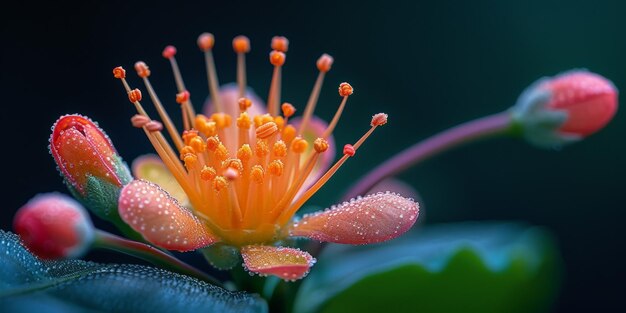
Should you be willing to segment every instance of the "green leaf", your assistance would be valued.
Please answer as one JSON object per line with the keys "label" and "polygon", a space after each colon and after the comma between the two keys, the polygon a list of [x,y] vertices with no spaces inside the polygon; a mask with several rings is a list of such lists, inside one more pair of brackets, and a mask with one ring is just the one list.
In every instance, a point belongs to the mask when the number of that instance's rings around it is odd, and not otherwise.
{"label": "green leaf", "polygon": [[328,245],[319,257],[316,265],[304,280],[296,297],[294,307],[294,312],[335,312],[360,311],[383,312],[393,308],[393,312],[536,312],[548,309],[558,286],[559,276],[558,268],[559,258],[553,240],[545,230],[517,224],[487,223],[465,223],[452,225],[423,227],[406,234],[398,239],[377,245],[359,246]]}
{"label": "green leaf", "polygon": [[150,267],[135,265],[101,264],[76,260],[60,261],[41,261],[24,248],[16,235],[0,230],[0,312],[147,312],[151,313],[162,312],[267,312],[266,302],[257,296],[241,292],[231,292],[193,278]]}

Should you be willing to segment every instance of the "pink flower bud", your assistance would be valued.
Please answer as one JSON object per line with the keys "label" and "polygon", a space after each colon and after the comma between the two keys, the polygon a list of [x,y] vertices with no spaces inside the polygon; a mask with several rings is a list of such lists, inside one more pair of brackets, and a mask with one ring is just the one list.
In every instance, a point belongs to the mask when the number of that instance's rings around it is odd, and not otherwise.
{"label": "pink flower bud", "polygon": [[512,110],[513,121],[527,140],[536,145],[544,147],[558,147],[565,144],[578,141],[598,131],[608,124],[615,114],[618,106],[617,96],[618,92],[614,85],[608,80],[600,75],[583,70],[572,70],[551,78],[542,78],[528,88],[520,97]]}
{"label": "pink flower bud", "polygon": [[605,78],[597,74],[585,71],[570,71],[543,82],[538,88],[551,91],[551,97],[546,106],[547,109],[561,110],[566,111],[568,115],[567,119],[561,126],[559,130],[563,132],[587,136],[592,134],[603,128],[612,118],[616,113],[618,104],[617,99],[617,90],[613,84]]}
{"label": "pink flower bud", "polygon": [[78,202],[67,196],[57,193],[39,194],[18,210],[14,220],[14,229],[29,250],[43,259],[71,258],[80,256],[88,249],[94,237],[94,228],[85,210]]}

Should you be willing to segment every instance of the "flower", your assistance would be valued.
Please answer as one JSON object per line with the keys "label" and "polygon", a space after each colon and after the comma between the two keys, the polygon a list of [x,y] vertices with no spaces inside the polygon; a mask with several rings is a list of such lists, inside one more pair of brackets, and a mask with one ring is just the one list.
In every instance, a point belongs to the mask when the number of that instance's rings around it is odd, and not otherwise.
{"label": "flower", "polygon": [[542,78],[530,86],[520,97],[512,110],[512,118],[523,135],[532,143],[544,147],[556,147],[569,143],[578,141],[598,131],[608,124],[617,111],[617,89],[609,80],[597,74],[582,70],[572,70],[550,78]]}
{"label": "flower", "polygon": [[49,149],[57,165],[59,170],[72,194],[100,217],[109,220],[119,220],[117,209],[117,200],[119,196],[119,190],[132,179],[129,169],[119,156],[108,137],[96,124],[86,117],[79,115],[66,115],[59,118],[52,127]]}
{"label": "flower", "polygon": [[18,210],[14,219],[14,228],[28,249],[38,256],[45,259],[71,258],[80,256],[88,249],[94,238],[94,229],[86,211],[80,204],[70,197],[57,193],[47,193],[36,196]]}
{"label": "flower", "polygon": [[[136,179],[124,187],[119,198],[119,213],[122,219],[149,242],[166,249],[188,251],[211,246],[205,256],[232,255],[231,251],[240,252],[247,270],[262,275],[273,275],[289,280],[302,279],[316,260],[309,254],[296,248],[275,246],[289,237],[303,237],[329,242],[352,244],[365,244],[385,241],[401,235],[414,224],[418,216],[418,203],[390,192],[360,197],[318,213],[306,215],[299,220],[294,219],[295,214],[310,197],[320,189],[357,150],[375,129],[387,123],[387,114],[380,113],[373,116],[368,130],[355,144],[344,146],[342,158],[329,168],[334,148],[332,133],[353,90],[349,83],[342,83],[338,89],[342,100],[337,111],[329,125],[312,116],[326,74],[331,68],[334,59],[325,53],[317,61],[318,77],[302,117],[294,120],[295,107],[289,103],[281,103],[281,75],[288,48],[288,40],[283,37],[274,37],[269,58],[274,69],[266,107],[246,86],[245,54],[250,50],[249,39],[240,35],[233,40],[233,48],[237,54],[237,85],[219,88],[212,52],[215,41],[213,35],[205,33],[198,38],[198,45],[205,54],[211,99],[204,114],[196,114],[176,62],[176,49],[172,46],[165,47],[162,55],[171,62],[179,93],[176,98],[182,109],[184,131],[180,133],[167,114],[149,81],[150,71],[145,62],[136,62],[135,69],[142,79],[162,121],[158,122],[150,118],[141,104],[141,92],[131,89],[125,78],[125,71],[120,67],[114,69],[114,77],[121,79],[138,113],[130,120],[134,126],[143,129],[160,158],[144,157],[133,165]],[[174,143],[173,148],[164,138],[165,129]],[[220,268],[227,268],[233,264],[216,261]]]}

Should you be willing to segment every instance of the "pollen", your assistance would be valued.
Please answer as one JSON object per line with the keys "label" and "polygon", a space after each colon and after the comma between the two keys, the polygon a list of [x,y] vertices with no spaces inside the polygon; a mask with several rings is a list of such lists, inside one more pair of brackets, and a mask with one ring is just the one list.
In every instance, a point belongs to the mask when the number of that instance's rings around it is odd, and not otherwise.
{"label": "pollen", "polygon": [[387,123],[388,115],[384,113],[378,113],[373,116],[371,122],[371,126],[381,126]]}
{"label": "pollen", "polygon": [[210,181],[214,179],[216,176],[216,172],[214,168],[205,165],[201,171],[200,174],[201,179],[206,181]]}
{"label": "pollen", "polygon": [[113,70],[114,77],[118,79],[121,79],[126,77],[126,72],[123,68],[118,66],[119,67],[115,67]]}
{"label": "pollen", "polygon": [[345,82],[344,82],[340,84],[339,88],[339,92],[340,96],[345,97],[349,96],[353,94],[353,88],[349,83]]}
{"label": "pollen", "polygon": [[278,160],[273,160],[268,166],[268,171],[270,175],[279,176],[281,176],[283,172],[284,165],[282,161]]}

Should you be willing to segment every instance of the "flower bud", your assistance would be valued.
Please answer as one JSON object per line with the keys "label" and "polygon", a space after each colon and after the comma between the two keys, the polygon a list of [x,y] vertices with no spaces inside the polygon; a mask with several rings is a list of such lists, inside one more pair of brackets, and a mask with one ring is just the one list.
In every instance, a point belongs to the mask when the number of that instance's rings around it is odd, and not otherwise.
{"label": "flower bud", "polygon": [[516,126],[527,140],[536,145],[543,147],[559,147],[565,144],[578,141],[600,130],[610,121],[617,111],[617,89],[610,81],[600,75],[583,70],[572,70],[550,78],[543,78],[537,81],[524,91],[512,109],[512,116]]}
{"label": "flower bud", "polygon": [[79,257],[87,251],[94,238],[94,228],[84,208],[72,198],[58,193],[47,193],[36,196],[19,209],[14,219],[14,229],[28,249],[36,255],[44,259],[74,258]]}
{"label": "flower bud", "polygon": [[101,218],[112,221],[120,220],[117,211],[117,201],[120,189],[132,179],[129,169],[119,156],[108,137],[97,125],[88,118],[78,115],[65,115],[58,119],[52,129],[49,148],[61,174],[73,195]]}

